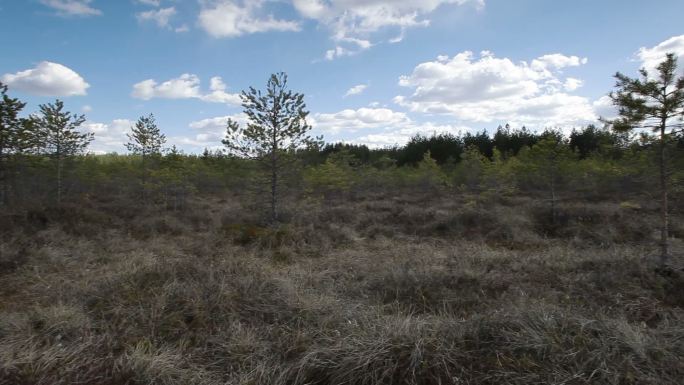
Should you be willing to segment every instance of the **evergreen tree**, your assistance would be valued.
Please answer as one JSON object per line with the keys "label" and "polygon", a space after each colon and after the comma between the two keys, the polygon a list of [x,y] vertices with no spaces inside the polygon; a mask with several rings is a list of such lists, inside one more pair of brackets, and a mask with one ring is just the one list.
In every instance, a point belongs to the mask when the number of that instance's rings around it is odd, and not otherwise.
{"label": "evergreen tree", "polygon": [[259,160],[266,168],[269,174],[270,200],[270,217],[272,222],[276,222],[278,218],[279,189],[281,182],[280,178],[283,167],[287,161],[286,156],[288,151],[293,151],[300,147],[313,145],[317,141],[321,142],[321,138],[313,138],[307,134],[312,129],[305,120],[309,113],[304,102],[304,95],[300,93],[295,93],[287,88],[287,74],[279,73],[271,76],[267,83],[265,92],[250,87],[248,91],[243,91],[241,95],[243,109],[249,120],[246,127],[240,127],[238,123],[232,120],[228,120],[226,136],[222,142],[232,154]]}
{"label": "evergreen tree", "polygon": [[447,133],[435,135],[429,137],[418,134],[412,137],[406,145],[400,150],[397,164],[400,166],[407,165],[417,165],[422,161],[426,152],[430,151],[431,157],[436,160],[437,164],[442,165],[446,163],[450,158],[455,159],[459,159],[464,149],[463,138]]}
{"label": "evergreen tree", "polygon": [[348,192],[353,186],[361,163],[356,156],[347,149],[343,149],[339,151],[332,153],[323,164],[317,166],[309,167],[304,174],[304,180],[308,186],[308,190],[312,192],[320,192],[325,198],[336,194]]}
{"label": "evergreen tree", "polygon": [[660,260],[661,266],[665,266],[669,259],[668,230],[668,177],[666,149],[673,134],[680,132],[684,126],[683,122],[684,112],[684,77],[677,77],[677,60],[674,54],[668,53],[664,61],[657,66],[657,74],[651,77],[645,68],[640,70],[640,78],[631,78],[618,72],[615,76],[616,80],[616,90],[609,95],[619,110],[619,118],[609,122],[617,132],[627,132],[637,128],[650,129],[659,136],[659,159],[661,227],[660,232]]}
{"label": "evergreen tree", "polygon": [[160,192],[166,207],[175,211],[184,208],[186,199],[192,187],[189,181],[192,172],[190,158],[174,145],[167,152],[161,161],[161,167],[155,171],[155,180],[158,184],[158,191]]}
{"label": "evergreen tree", "polygon": [[526,147],[519,154],[520,161],[518,169],[528,176],[533,178],[533,181],[541,184],[548,191],[548,199],[550,206],[550,213],[551,223],[555,226],[557,218],[557,208],[558,192],[560,183],[563,178],[567,177],[573,166],[572,161],[576,160],[575,156],[567,145],[563,139],[549,133],[530,148]]}
{"label": "evergreen tree", "polygon": [[161,134],[160,130],[156,124],[153,114],[147,116],[143,116],[139,118],[134,127],[131,128],[131,133],[126,134],[129,140],[125,145],[128,151],[134,154],[141,156],[141,183],[143,194],[143,201],[146,197],[146,178],[148,171],[148,158],[160,155],[166,140],[165,134]]}
{"label": "evergreen tree", "polygon": [[490,162],[485,155],[482,154],[479,148],[476,145],[472,144],[461,154],[461,161],[458,168],[459,172],[459,181],[467,188],[471,191],[475,191],[479,189],[485,171]]}
{"label": "evergreen tree", "polygon": [[418,163],[416,171],[417,182],[420,187],[432,190],[436,190],[444,187],[449,186],[449,181],[447,176],[432,155],[430,150],[427,150],[423,156],[422,160]]}
{"label": "evergreen tree", "polygon": [[463,144],[466,151],[472,146],[476,147],[479,152],[483,155],[489,159],[491,159],[493,155],[494,145],[494,141],[490,137],[487,131],[483,129],[483,131],[475,134],[467,133],[463,136]]}
{"label": "evergreen tree", "polygon": [[19,114],[26,104],[15,98],[10,98],[7,94],[8,88],[4,84],[0,83],[0,177],[0,206],[4,206],[7,202],[8,196],[9,157],[12,152],[16,151],[19,141],[19,135],[22,130],[22,126],[25,124],[23,120],[19,118]]}
{"label": "evergreen tree", "polygon": [[499,126],[493,138],[494,147],[498,149],[504,157],[516,156],[521,149],[532,146],[539,140],[539,136],[532,132],[527,130],[525,126],[518,130],[511,129],[510,125],[506,123],[505,127]]}
{"label": "evergreen tree", "polygon": [[580,130],[573,130],[569,138],[569,144],[572,150],[579,154],[580,159],[585,159],[595,154],[600,154],[610,156],[617,156],[621,148],[625,147],[628,141],[627,135],[623,133],[617,133],[607,128],[601,129],[592,124]]}
{"label": "evergreen tree", "polygon": [[54,104],[51,103],[40,105],[40,115],[34,118],[34,121],[38,131],[41,151],[51,157],[56,162],[57,204],[61,204],[63,193],[63,172],[65,160],[74,155],[82,154],[89,144],[93,139],[93,133],[82,133],[77,130],[85,121],[85,116],[73,114],[64,110],[64,105],[62,101],[56,100]]}

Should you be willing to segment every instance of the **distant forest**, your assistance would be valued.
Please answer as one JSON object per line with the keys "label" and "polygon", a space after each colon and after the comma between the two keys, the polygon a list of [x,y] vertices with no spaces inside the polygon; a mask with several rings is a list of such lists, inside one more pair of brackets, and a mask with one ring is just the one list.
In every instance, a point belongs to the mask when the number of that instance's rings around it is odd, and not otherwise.
{"label": "distant forest", "polygon": [[600,128],[594,125],[574,129],[568,136],[551,128],[536,133],[525,128],[499,127],[491,133],[416,135],[404,146],[376,149],[356,144],[324,144],[322,137],[311,137],[304,95],[289,90],[285,73],[272,74],[263,92],[252,87],[241,93],[243,109],[249,120],[245,128],[230,119],[227,123],[223,150],[205,151],[201,154],[186,154],[174,146],[167,147],[165,135],[152,114],[140,118],[128,135],[128,155],[92,155],[87,150],[94,134],[79,131],[86,118],[67,111],[62,101],[40,105],[38,112],[21,118],[26,103],[8,95],[8,88],[0,84],[2,99],[0,103],[0,204],[9,211],[35,206],[61,205],[65,202],[132,200],[180,211],[193,196],[231,194],[246,197],[256,211],[265,211],[271,223],[279,222],[284,200],[352,197],[361,192],[395,192],[413,190],[447,193],[456,191],[503,196],[521,193],[548,201],[550,222],[557,222],[556,202],[569,198],[626,200],[636,196],[659,196],[661,215],[661,255],[667,257],[668,212],[679,207],[668,207],[668,195],[680,203],[683,155],[684,78],[677,78],[677,61],[672,53],[658,67],[657,77],[650,77],[643,69],[639,79],[616,73],[616,90],[610,94],[621,116]]}

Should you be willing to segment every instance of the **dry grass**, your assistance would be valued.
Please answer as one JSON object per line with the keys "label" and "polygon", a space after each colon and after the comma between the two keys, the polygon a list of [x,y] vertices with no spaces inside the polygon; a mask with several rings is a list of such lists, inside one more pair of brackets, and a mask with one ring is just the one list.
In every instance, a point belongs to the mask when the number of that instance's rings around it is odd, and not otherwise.
{"label": "dry grass", "polygon": [[541,205],[519,197],[497,205],[473,197],[447,198],[406,197],[360,199],[354,202],[305,202],[290,208],[289,223],[270,228],[234,201],[196,203],[184,213],[100,206],[38,211],[10,218],[14,226],[4,227],[0,247],[0,384],[451,384],[678,384],[684,376],[684,278],[678,270],[667,276],[655,274],[649,257],[653,252],[648,225],[656,213],[611,203],[565,204],[559,208],[561,222],[549,227]]}

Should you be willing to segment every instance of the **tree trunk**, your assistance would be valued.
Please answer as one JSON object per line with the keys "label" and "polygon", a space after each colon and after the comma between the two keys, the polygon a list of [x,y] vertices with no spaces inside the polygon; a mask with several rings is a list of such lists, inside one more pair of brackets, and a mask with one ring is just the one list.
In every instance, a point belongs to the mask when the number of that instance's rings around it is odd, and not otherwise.
{"label": "tree trunk", "polygon": [[59,206],[61,205],[62,197],[62,178],[63,164],[63,160],[62,155],[58,155],[57,160],[57,205]]}
{"label": "tree trunk", "polygon": [[8,188],[6,168],[5,155],[2,147],[0,147],[0,207],[4,207],[7,202]]}
{"label": "tree trunk", "polygon": [[[276,223],[278,219],[277,206],[277,199],[278,167],[277,150],[278,152],[278,126],[277,119],[272,118],[271,124],[272,124],[271,163],[271,219],[272,223]],[[276,109],[276,116],[277,114],[277,105],[273,107]]]}
{"label": "tree trunk", "polygon": [[660,264],[663,268],[669,261],[668,228],[668,191],[667,180],[666,157],[666,140],[665,133],[666,121],[664,117],[661,122],[660,133],[660,152],[659,156],[660,176],[661,200],[661,223],[660,246]]}
{"label": "tree trunk", "polygon": [[277,169],[277,157],[275,147],[271,157],[271,220],[274,224],[277,220],[277,184],[278,180]]}
{"label": "tree trunk", "polygon": [[142,196],[142,200],[144,204],[146,201],[146,168],[145,159],[146,157],[144,151],[142,154],[142,175],[141,180]]}
{"label": "tree trunk", "polygon": [[555,177],[552,173],[551,180],[550,188],[551,198],[551,212],[552,226],[556,225],[556,203],[555,182]]}

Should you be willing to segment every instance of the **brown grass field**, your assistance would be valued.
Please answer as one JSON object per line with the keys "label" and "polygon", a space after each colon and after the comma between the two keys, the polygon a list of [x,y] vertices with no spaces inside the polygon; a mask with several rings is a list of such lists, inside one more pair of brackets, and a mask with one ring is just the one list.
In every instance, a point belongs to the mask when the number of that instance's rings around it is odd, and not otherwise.
{"label": "brown grass field", "polygon": [[[289,203],[283,226],[269,227],[236,199],[200,198],[179,212],[105,202],[30,211],[25,215],[3,216],[0,249],[0,385],[110,384],[281,384],[285,385],[470,384],[683,384],[684,370],[684,271],[655,272],[657,206],[629,202],[561,203],[557,223],[549,224],[545,205],[523,197],[485,200],[477,197],[408,193],[399,196],[373,195]],[[681,267],[679,218],[674,216],[673,247]]]}

